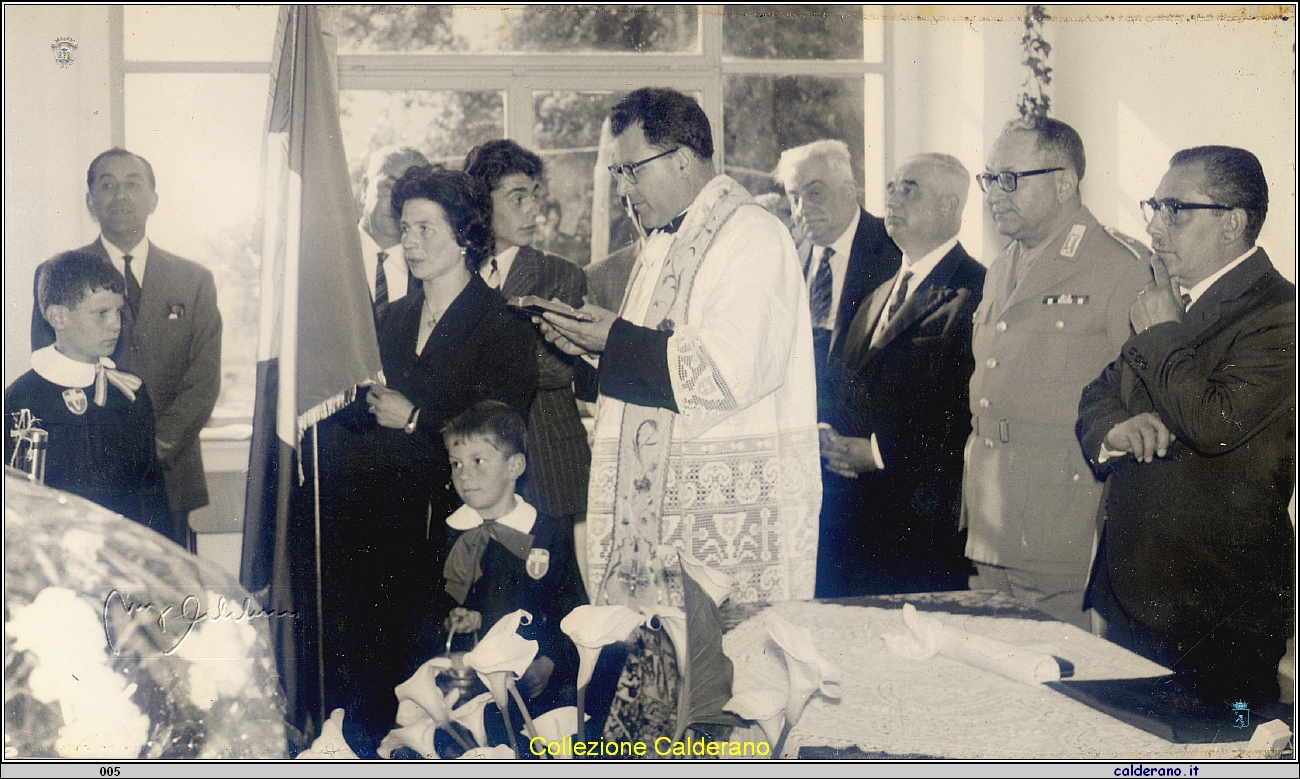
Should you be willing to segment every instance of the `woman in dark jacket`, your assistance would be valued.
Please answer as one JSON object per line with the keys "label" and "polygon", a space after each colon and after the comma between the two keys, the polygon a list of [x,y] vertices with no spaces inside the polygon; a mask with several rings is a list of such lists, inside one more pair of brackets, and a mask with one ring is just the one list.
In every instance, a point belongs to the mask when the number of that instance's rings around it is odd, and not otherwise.
{"label": "woman in dark jacket", "polygon": [[431,165],[410,168],[393,187],[392,204],[399,221],[406,262],[422,287],[389,305],[380,315],[377,330],[386,386],[371,386],[364,400],[354,404],[343,483],[330,492],[337,500],[334,513],[348,523],[352,542],[332,545],[340,550],[331,578],[343,591],[337,600],[348,608],[340,683],[352,725],[344,728],[350,744],[364,757],[372,754],[380,739],[393,726],[397,703],[392,690],[425,658],[410,656],[411,612],[439,586],[447,528],[445,518],[458,506],[440,428],[450,419],[482,399],[500,400],[526,415],[537,386],[535,340],[530,325],[508,312],[503,300],[474,272],[491,250],[487,219],[469,176]]}

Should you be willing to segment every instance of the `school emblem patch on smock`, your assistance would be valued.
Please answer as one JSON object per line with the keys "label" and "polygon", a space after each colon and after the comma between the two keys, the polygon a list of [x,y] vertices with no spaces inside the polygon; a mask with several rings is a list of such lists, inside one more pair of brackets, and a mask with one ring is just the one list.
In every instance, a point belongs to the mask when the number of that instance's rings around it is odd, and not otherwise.
{"label": "school emblem patch on smock", "polygon": [[526,562],[526,571],[531,578],[535,580],[539,580],[545,576],[549,569],[549,551],[545,549],[533,548],[529,552]]}
{"label": "school emblem patch on smock", "polygon": [[88,407],[87,397],[84,391],[79,388],[69,388],[62,391],[62,396],[69,411],[76,415],[83,415],[86,411]]}

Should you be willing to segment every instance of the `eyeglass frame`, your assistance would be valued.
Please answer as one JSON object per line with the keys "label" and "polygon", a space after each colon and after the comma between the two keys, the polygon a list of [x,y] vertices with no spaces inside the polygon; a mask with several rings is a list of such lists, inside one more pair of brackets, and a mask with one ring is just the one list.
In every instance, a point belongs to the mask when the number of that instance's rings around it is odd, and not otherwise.
{"label": "eyeglass frame", "polygon": [[[1195,210],[1206,210],[1229,211],[1242,207],[1217,204],[1187,203],[1174,198],[1157,199],[1153,197],[1139,202],[1139,206],[1146,223],[1150,225],[1158,214],[1167,226],[1180,226],[1186,222],[1178,222],[1180,212]],[[1167,208],[1170,213],[1170,217],[1166,218],[1163,213]],[[1151,213],[1148,217],[1147,210],[1151,209]]]}
{"label": "eyeglass frame", "polygon": [[[977,174],[975,178],[982,192],[988,193],[987,185],[996,180],[1000,189],[1007,193],[1015,192],[1018,187],[1018,182],[1020,178],[1040,175],[1053,172],[1064,171],[1065,167],[1051,167],[1053,168],[1039,169],[1021,172],[1013,171],[1001,171],[997,174],[985,173]],[[1011,183],[1010,189],[1003,182],[1003,177],[1010,177]]]}
{"label": "eyeglass frame", "polygon": [[624,178],[629,184],[634,186],[637,184],[636,173],[636,169],[656,160],[674,153],[682,148],[680,146],[633,163],[628,163],[617,165],[609,165],[607,168],[612,176],[618,176]]}

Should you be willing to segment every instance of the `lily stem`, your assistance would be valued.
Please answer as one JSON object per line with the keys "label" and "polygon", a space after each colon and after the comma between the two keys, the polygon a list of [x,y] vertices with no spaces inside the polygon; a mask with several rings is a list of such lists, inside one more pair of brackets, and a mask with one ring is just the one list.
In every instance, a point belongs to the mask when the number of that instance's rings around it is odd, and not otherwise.
{"label": "lily stem", "polygon": [[504,720],[507,738],[510,746],[518,758],[522,759],[522,755],[520,755],[510,716],[508,710],[509,701],[508,698],[497,702]]}
{"label": "lily stem", "polygon": [[791,723],[787,721],[784,724],[780,736],[776,745],[774,746],[771,759],[775,760],[780,759],[787,738],[792,728]]}
{"label": "lily stem", "polygon": [[513,678],[508,678],[507,683],[508,689],[518,705],[521,711],[524,721],[526,732],[530,739],[535,739],[537,735],[533,721],[522,697]]}
{"label": "lily stem", "polygon": [[473,747],[465,741],[465,739],[449,724],[445,726],[439,726],[453,738],[462,749],[466,752],[470,751]]}
{"label": "lily stem", "polygon": [[577,689],[577,718],[576,743],[585,742],[585,699],[587,688],[587,684]]}

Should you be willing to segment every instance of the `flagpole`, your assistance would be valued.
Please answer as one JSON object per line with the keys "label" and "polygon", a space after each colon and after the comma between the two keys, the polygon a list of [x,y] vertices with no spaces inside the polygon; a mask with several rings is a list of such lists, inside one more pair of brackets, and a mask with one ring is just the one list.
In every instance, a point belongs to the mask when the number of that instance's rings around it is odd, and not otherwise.
{"label": "flagpole", "polygon": [[315,542],[316,600],[318,644],[318,662],[320,722],[324,723],[326,718],[324,643],[323,599],[321,561],[321,522],[318,439],[318,424],[312,424],[313,485]]}

